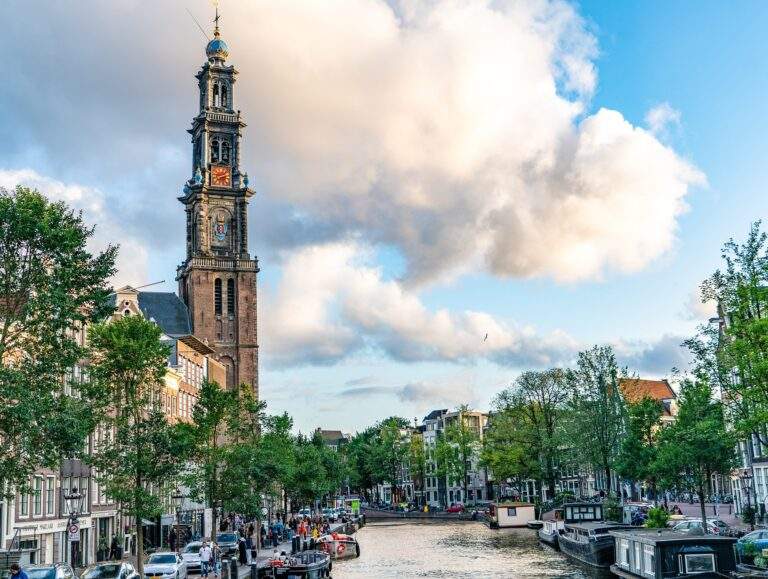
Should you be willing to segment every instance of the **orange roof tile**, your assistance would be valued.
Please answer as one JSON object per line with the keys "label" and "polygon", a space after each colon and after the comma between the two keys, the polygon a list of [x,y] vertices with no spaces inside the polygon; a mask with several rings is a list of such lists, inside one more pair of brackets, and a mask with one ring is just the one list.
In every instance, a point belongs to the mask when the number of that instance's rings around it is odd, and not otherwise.
{"label": "orange roof tile", "polygon": [[636,403],[642,401],[645,397],[649,397],[655,400],[661,401],[677,398],[667,380],[624,379],[621,379],[619,386],[621,391],[628,403]]}

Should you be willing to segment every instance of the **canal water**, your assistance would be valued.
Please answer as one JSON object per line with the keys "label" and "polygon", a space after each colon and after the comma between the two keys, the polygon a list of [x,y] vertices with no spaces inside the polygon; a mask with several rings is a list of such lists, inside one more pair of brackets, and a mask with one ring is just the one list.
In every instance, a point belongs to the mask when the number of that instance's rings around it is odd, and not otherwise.
{"label": "canal water", "polygon": [[333,579],[397,578],[402,579],[424,577],[447,578],[567,578],[571,579],[602,578],[610,575],[581,567],[571,562],[560,553],[539,544],[535,531],[528,529],[514,529],[492,530],[482,523],[454,521],[410,521],[371,522],[356,533],[362,555],[357,559],[334,562]]}

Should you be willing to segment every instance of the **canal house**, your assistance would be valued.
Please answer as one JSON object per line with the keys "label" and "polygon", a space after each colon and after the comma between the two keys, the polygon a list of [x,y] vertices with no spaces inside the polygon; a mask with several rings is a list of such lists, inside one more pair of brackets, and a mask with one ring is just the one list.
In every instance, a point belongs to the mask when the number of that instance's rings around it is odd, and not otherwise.
{"label": "canal house", "polygon": [[505,502],[501,503],[491,503],[489,510],[490,526],[493,528],[506,528],[525,527],[528,522],[535,519],[535,507],[532,503],[516,502]]}
{"label": "canal house", "polygon": [[610,568],[615,575],[625,578],[648,578],[660,579],[690,577],[694,576],[702,579],[729,576],[731,572],[736,570],[735,548],[736,538],[713,535],[685,535],[669,530],[634,529],[636,530],[613,530],[609,532],[615,540],[615,562]]}

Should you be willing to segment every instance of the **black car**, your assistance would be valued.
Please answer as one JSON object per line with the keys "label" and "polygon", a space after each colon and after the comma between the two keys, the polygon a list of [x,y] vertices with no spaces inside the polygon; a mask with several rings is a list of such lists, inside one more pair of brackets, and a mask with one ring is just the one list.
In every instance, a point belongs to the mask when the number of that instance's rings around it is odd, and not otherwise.
{"label": "black car", "polygon": [[216,542],[220,549],[223,556],[234,555],[238,555],[238,545],[239,537],[237,533],[231,532],[224,532],[216,534]]}
{"label": "black car", "polygon": [[124,561],[106,561],[91,565],[84,570],[79,579],[139,579],[140,577],[138,573],[131,563]]}
{"label": "black car", "polygon": [[29,578],[30,579],[73,579],[76,577],[72,568],[68,563],[55,563],[54,564],[44,565],[34,565],[24,566],[23,569]]}

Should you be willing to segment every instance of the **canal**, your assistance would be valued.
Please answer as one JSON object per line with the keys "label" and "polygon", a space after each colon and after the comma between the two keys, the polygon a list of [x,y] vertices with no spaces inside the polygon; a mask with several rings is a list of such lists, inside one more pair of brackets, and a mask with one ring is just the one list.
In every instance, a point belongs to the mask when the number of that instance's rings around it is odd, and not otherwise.
{"label": "canal", "polygon": [[357,533],[362,555],[357,559],[335,562],[332,575],[334,579],[393,578],[405,579],[419,577],[462,578],[563,578],[582,579],[606,576],[573,564],[561,554],[538,543],[535,530],[523,529],[492,530],[479,522],[441,521],[410,521],[371,522]]}

